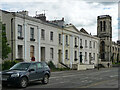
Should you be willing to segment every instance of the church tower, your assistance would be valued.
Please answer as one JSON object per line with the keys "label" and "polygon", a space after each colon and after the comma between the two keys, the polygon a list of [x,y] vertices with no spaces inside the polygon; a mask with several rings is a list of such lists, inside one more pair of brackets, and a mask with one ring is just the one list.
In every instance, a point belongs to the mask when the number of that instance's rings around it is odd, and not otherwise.
{"label": "church tower", "polygon": [[112,20],[111,16],[107,15],[100,15],[102,16],[98,16],[97,19],[97,35],[100,39],[100,57],[101,61],[111,61],[111,56],[112,42]]}

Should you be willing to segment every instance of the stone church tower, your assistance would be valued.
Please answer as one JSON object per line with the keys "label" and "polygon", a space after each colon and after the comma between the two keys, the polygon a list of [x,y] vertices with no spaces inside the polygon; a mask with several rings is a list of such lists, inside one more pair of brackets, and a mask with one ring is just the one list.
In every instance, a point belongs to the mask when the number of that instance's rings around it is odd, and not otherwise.
{"label": "stone church tower", "polygon": [[102,16],[98,16],[97,19],[97,35],[100,39],[100,57],[101,61],[108,61],[106,62],[111,61],[111,56],[112,42],[112,20],[111,16],[107,15],[100,15]]}

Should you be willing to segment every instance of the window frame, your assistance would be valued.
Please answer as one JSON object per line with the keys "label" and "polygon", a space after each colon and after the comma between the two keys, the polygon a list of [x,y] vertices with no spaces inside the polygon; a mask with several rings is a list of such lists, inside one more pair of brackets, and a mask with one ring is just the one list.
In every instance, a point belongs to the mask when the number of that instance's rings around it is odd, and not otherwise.
{"label": "window frame", "polygon": [[22,29],[22,25],[18,24],[18,37],[22,37],[23,33]]}
{"label": "window frame", "polygon": [[[35,54],[35,47],[32,45],[30,45],[30,57],[32,58]],[[32,51],[31,49],[32,47]]]}
{"label": "window frame", "polygon": [[59,44],[61,44],[61,34],[59,34]]}
{"label": "window frame", "polygon": [[52,48],[50,48],[50,59],[54,59],[54,49]]}
{"label": "window frame", "polygon": [[65,50],[65,59],[68,59],[68,50]]}
{"label": "window frame", "polygon": [[45,30],[43,29],[41,29],[41,39],[44,40],[45,40]]}
{"label": "window frame", "polygon": [[34,39],[34,28],[32,27],[30,27],[30,39]]}
{"label": "window frame", "polygon": [[51,31],[50,34],[50,41],[53,41],[53,31]]}

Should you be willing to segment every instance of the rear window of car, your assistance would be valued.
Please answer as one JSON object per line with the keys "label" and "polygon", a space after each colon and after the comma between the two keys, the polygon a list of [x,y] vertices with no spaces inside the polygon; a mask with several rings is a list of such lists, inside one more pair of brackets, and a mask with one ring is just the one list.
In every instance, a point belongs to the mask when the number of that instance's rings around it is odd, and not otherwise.
{"label": "rear window of car", "polygon": [[41,63],[37,63],[37,67],[38,69],[43,68],[43,65]]}
{"label": "rear window of car", "polygon": [[36,70],[36,64],[34,63],[35,64],[31,64],[29,68],[29,69],[33,69]]}
{"label": "rear window of car", "polygon": [[42,63],[44,67],[48,67],[48,65],[44,62]]}

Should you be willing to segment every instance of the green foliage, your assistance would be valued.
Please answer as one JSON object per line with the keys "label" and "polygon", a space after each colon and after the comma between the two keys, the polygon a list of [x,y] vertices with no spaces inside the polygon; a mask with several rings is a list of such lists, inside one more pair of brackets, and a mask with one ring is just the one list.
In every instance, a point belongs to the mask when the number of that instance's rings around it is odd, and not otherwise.
{"label": "green foliage", "polygon": [[111,63],[114,65],[115,64],[120,64],[120,61],[119,63],[115,62]]}
{"label": "green foliage", "polygon": [[56,69],[56,68],[53,62],[51,60],[50,62],[49,60],[48,65],[50,68],[51,69]]}
{"label": "green foliage", "polygon": [[11,67],[17,63],[19,62],[15,60],[7,60],[3,62],[2,65],[2,70],[7,70],[11,68]]}
{"label": "green foliage", "polygon": [[7,42],[6,32],[5,29],[5,25],[2,25],[2,58],[3,60],[9,57],[8,56],[8,55],[11,51],[11,50]]}
{"label": "green foliage", "polygon": [[50,68],[52,72],[57,71],[62,71],[69,70],[71,69],[65,68],[56,68],[56,67],[52,61],[50,61],[49,60],[48,65]]}

